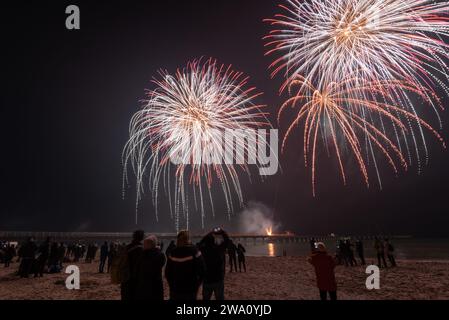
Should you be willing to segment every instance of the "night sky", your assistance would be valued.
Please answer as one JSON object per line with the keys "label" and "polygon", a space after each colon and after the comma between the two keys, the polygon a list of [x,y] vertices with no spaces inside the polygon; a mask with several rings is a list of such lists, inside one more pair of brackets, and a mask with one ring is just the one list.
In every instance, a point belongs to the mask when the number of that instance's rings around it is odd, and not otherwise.
{"label": "night sky", "polygon": [[[145,88],[152,88],[150,81],[160,68],[173,72],[190,60],[201,57],[213,57],[251,76],[250,83],[265,93],[257,102],[268,105],[268,109],[274,116],[285,97],[277,95],[281,77],[271,80],[267,68],[274,57],[264,57],[263,37],[271,28],[261,20],[272,17],[277,11],[276,1],[257,0],[74,1],[2,2],[1,35],[1,162],[0,230],[65,231],[129,231],[135,229],[135,189],[129,188],[122,200],[122,176],[121,153],[128,136],[129,119],[140,108]],[[345,160],[349,173],[348,186],[342,186],[335,157],[328,159],[324,151],[319,154],[317,198],[312,197],[310,170],[303,167],[302,132],[299,128],[290,142],[287,153],[281,156],[282,173],[262,181],[256,177],[251,184],[241,175],[245,200],[261,202],[273,209],[275,220],[283,225],[283,229],[305,234],[343,233],[347,234],[386,233],[431,236],[449,236],[449,165],[449,153],[428,134],[430,161],[419,176],[416,165],[395,177],[386,165],[380,165],[384,188],[380,191],[371,168],[371,189],[365,187],[357,167],[349,154]],[[148,231],[173,231],[174,227],[166,208],[162,208],[160,221],[156,223],[149,191],[140,206],[138,226]],[[70,31],[65,28],[65,7],[70,4],[79,5],[81,12],[81,31]],[[220,210],[221,196],[217,191],[217,218],[206,220],[208,228],[217,225],[235,228],[237,218],[229,222]],[[442,112],[444,137],[448,138],[449,114]],[[423,110],[423,117],[437,127],[437,122],[430,112]],[[279,126],[283,135],[289,119]]]}

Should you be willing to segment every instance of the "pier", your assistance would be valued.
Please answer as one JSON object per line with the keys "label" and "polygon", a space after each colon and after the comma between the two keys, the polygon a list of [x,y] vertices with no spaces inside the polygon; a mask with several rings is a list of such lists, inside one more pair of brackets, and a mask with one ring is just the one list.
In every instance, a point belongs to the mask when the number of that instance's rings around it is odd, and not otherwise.
{"label": "pier", "polygon": [[[21,242],[33,236],[37,241],[41,241],[49,237],[58,242],[75,242],[79,241],[86,242],[112,241],[123,242],[129,242],[131,239],[131,232],[123,233],[80,232],[48,232],[0,231],[0,240],[4,240]],[[248,243],[252,242],[257,243],[293,243],[308,242],[312,237],[317,241],[333,241],[345,236],[307,236],[288,233],[284,234],[263,235],[253,234],[234,234],[230,233],[229,236],[235,241]],[[151,233],[156,235],[161,240],[172,240],[176,239],[176,234],[172,233]],[[192,234],[192,242],[199,242],[205,234]],[[373,240],[375,236],[354,236],[363,240]],[[400,236],[388,236],[391,238],[405,238]]]}

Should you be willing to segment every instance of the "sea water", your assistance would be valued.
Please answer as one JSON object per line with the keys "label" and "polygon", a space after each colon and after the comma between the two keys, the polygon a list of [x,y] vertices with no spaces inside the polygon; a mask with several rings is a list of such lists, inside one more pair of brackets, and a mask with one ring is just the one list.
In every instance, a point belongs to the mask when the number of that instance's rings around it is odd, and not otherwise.
{"label": "sea water", "polygon": [[[394,253],[397,259],[422,260],[449,260],[449,238],[443,239],[421,238],[408,238],[404,239],[394,239],[390,241],[393,245],[395,250]],[[287,256],[307,256],[310,252],[310,244],[305,242],[294,243],[266,242],[259,241],[256,243],[250,240],[245,245],[245,241],[242,242],[246,249],[247,256],[268,256],[273,257],[282,255],[285,249]],[[365,257],[372,258],[376,256],[374,248],[374,241],[370,240],[363,241],[365,252]],[[323,241],[332,255],[336,252],[336,241]]]}

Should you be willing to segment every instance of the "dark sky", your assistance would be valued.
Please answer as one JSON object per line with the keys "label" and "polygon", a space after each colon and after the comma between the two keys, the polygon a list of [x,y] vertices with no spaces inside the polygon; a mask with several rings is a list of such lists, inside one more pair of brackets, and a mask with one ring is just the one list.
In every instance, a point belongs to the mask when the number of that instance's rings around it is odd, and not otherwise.
{"label": "dark sky", "polygon": [[[131,116],[138,110],[145,88],[152,88],[150,81],[160,67],[172,71],[198,57],[213,57],[251,76],[251,83],[265,93],[258,102],[267,104],[274,115],[285,97],[279,97],[277,91],[281,79],[270,80],[267,68],[272,58],[265,58],[262,38],[270,28],[261,20],[270,17],[277,11],[275,1],[243,0],[78,1],[18,1],[13,4],[2,3],[1,34],[1,149],[1,176],[0,229],[12,230],[77,231],[129,231],[135,228],[134,190],[128,190],[123,201],[121,153],[128,136],[128,126]],[[429,165],[418,176],[416,166],[395,178],[386,167],[381,166],[384,188],[380,191],[372,174],[372,186],[367,190],[352,159],[345,160],[349,168],[349,184],[345,188],[340,182],[334,157],[328,160],[320,153],[317,198],[311,196],[310,172],[303,165],[301,132],[297,130],[286,154],[281,157],[283,173],[261,182],[257,179],[250,185],[242,175],[245,200],[262,202],[273,209],[276,220],[287,229],[303,234],[330,233],[387,233],[435,236],[449,236],[449,165],[449,154],[428,135],[431,156]],[[156,223],[149,192],[139,208],[139,226],[149,231],[172,231],[173,223],[162,209],[160,222]],[[65,30],[65,7],[75,3],[81,8],[81,31]],[[208,227],[225,223],[219,207],[216,220],[208,219]],[[444,123],[449,123],[448,112],[442,112]],[[435,118],[429,117],[433,125],[437,125]],[[442,134],[448,137],[447,125]],[[279,128],[285,132],[286,122]]]}

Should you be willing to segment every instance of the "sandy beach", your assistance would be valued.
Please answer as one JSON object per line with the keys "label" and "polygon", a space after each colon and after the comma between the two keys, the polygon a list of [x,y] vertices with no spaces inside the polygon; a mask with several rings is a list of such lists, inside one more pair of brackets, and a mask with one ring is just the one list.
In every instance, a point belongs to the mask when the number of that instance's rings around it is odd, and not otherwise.
{"label": "sandy beach", "polygon": [[[399,267],[392,269],[381,269],[381,290],[368,291],[365,286],[366,276],[364,267],[355,267],[349,268],[342,266],[337,267],[336,274],[339,288],[338,297],[342,300],[375,300],[384,299],[388,300],[429,299],[449,299],[449,261],[399,261]],[[225,283],[225,295],[227,300],[314,300],[318,298],[313,268],[307,263],[305,257],[247,257],[248,273],[227,273]],[[55,300],[113,300],[120,299],[120,292],[119,287],[110,283],[109,274],[98,274],[98,261],[91,264],[82,262],[78,264],[81,271],[81,290],[70,291],[65,288],[65,282],[66,274],[45,274],[43,278],[20,279],[15,274],[18,267],[18,263],[13,263],[10,268],[0,267],[0,299]],[[168,295],[167,283],[164,294]],[[368,259],[369,264],[374,261]]]}

